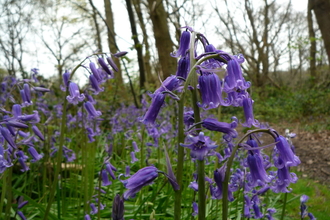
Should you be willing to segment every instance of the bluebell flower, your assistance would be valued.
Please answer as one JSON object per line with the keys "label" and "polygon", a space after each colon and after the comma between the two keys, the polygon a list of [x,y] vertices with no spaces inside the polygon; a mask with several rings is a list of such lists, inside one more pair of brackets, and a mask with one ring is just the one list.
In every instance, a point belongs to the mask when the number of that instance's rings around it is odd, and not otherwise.
{"label": "bluebell flower", "polygon": [[156,95],[165,91],[173,91],[179,87],[181,83],[180,79],[179,79],[174,75],[170,75],[172,76],[167,77],[162,83],[160,87],[150,96],[153,97]]}
{"label": "bluebell flower", "polygon": [[310,198],[306,195],[302,195],[300,198],[300,214],[301,218],[303,218],[307,216],[308,214],[307,209],[307,205],[305,204],[308,200]]}
{"label": "bluebell flower", "polygon": [[18,159],[18,163],[20,164],[22,168],[21,171],[24,172],[28,171],[29,169],[29,168],[24,161],[23,158],[19,157]]}
{"label": "bluebell flower", "polygon": [[32,158],[31,162],[33,163],[39,161],[43,156],[43,155],[38,153],[34,147],[30,146],[28,149],[28,151]]}
{"label": "bluebell flower", "polygon": [[[214,173],[214,182],[216,183],[216,187],[212,189],[212,198],[215,199],[222,199],[223,195],[223,183],[225,178],[225,174],[227,167],[227,165],[225,164],[220,168],[215,170]],[[232,192],[234,191],[229,187],[228,188],[228,201],[232,201],[234,200]]]}
{"label": "bluebell flower", "polygon": [[165,95],[161,93],[158,93],[154,95],[152,99],[152,102],[146,113],[143,118],[142,121],[144,124],[154,124],[155,120],[159,113],[161,108],[164,103],[165,97]]}
{"label": "bluebell flower", "polygon": [[89,118],[93,119],[97,118],[103,114],[99,111],[96,111],[93,104],[90,102],[88,101],[84,103],[84,106],[88,114]]}
{"label": "bluebell flower", "polygon": [[90,95],[86,92],[85,91],[85,96],[89,102],[91,102],[94,106],[96,104],[96,100]]}
{"label": "bluebell flower", "polygon": [[25,83],[23,86],[23,89],[25,97],[25,102],[29,103],[27,104],[30,105],[32,104],[31,95],[30,89],[29,85]]}
{"label": "bluebell flower", "polygon": [[[6,125],[9,130],[10,130],[11,127],[18,128],[28,128],[29,126],[18,121],[14,120],[9,120],[5,122]],[[15,131],[14,134],[10,131],[12,134],[13,135],[15,135]]]}
{"label": "bluebell flower", "polygon": [[263,215],[261,211],[260,212],[260,208],[258,204],[254,203],[252,206],[252,207],[254,211],[254,217],[255,219],[259,219],[263,217]]}
{"label": "bluebell flower", "polygon": [[0,126],[0,128],[1,134],[8,144],[13,148],[17,149],[17,147],[12,136],[11,135],[8,129],[5,127]]}
{"label": "bluebell flower", "polygon": [[62,74],[63,85],[60,86],[60,87],[62,91],[66,91],[66,90],[69,85],[70,75],[70,73],[67,69],[63,75]]}
{"label": "bluebell flower", "polygon": [[249,127],[249,128],[253,125],[255,127],[259,127],[260,125],[260,123],[256,120],[254,119],[253,110],[253,100],[251,98],[244,96],[244,98],[242,100],[242,104],[244,112],[245,120],[245,121],[242,125],[245,127]]}
{"label": "bluebell flower", "polygon": [[18,199],[18,207],[16,208],[21,209],[22,208],[30,202],[25,200],[25,202],[23,196],[20,196]]}
{"label": "bluebell flower", "polygon": [[87,142],[91,143],[95,141],[94,136],[96,135],[93,130],[92,128],[86,128],[86,130],[88,134],[87,136],[88,136],[89,141]]}
{"label": "bluebell flower", "polygon": [[117,72],[119,71],[118,67],[117,66],[114,61],[113,61],[111,57],[107,57],[106,59],[109,65]]}
{"label": "bluebell flower", "polygon": [[42,87],[33,87],[33,90],[37,92],[42,92],[42,93],[46,92],[50,92],[50,89],[49,89]]}
{"label": "bluebell flower", "polygon": [[14,104],[12,107],[12,113],[14,117],[14,118],[18,118],[18,116],[22,115],[22,110],[21,105],[17,104]]}
{"label": "bluebell flower", "polygon": [[90,61],[89,66],[91,71],[98,82],[101,82],[102,81],[102,77],[101,77],[99,72],[97,68],[96,67],[95,63],[91,62]]}
{"label": "bluebell flower", "polygon": [[190,63],[189,54],[188,52],[186,56],[183,56],[179,59],[176,73],[176,76],[182,77],[182,78],[186,79],[188,75],[190,67]]}
{"label": "bluebell flower", "polygon": [[32,128],[32,132],[33,130],[34,134],[40,138],[40,140],[44,141],[45,140],[44,136],[35,124],[34,126],[33,124]]}
{"label": "bluebell flower", "polygon": [[135,152],[133,151],[131,152],[130,153],[131,159],[131,163],[134,163],[138,161],[138,160],[135,155]]}
{"label": "bluebell flower", "polygon": [[197,216],[198,214],[198,204],[195,202],[193,202],[192,205],[193,211],[192,216]]}
{"label": "bluebell flower", "polygon": [[316,220],[316,219],[312,213],[308,213],[309,220]]}
{"label": "bluebell flower", "polygon": [[190,41],[191,33],[188,31],[183,31],[180,38],[179,48],[176,52],[172,53],[171,54],[172,57],[176,57],[185,56],[185,55],[187,51],[188,49],[189,51]]}
{"label": "bluebell flower", "polygon": [[112,179],[116,179],[115,175],[113,171],[116,171],[116,168],[112,166],[113,165],[108,162],[106,162],[105,165],[105,169],[111,177]]}
{"label": "bluebell flower", "polygon": [[94,76],[93,74],[89,76],[90,81],[90,85],[91,85],[93,92],[94,90],[94,95],[100,94],[99,93],[104,91],[104,88],[99,86],[99,82],[95,76],[95,74]]}
{"label": "bluebell flower", "polygon": [[66,159],[67,162],[73,162],[76,158],[76,156],[74,152],[72,152],[74,151],[64,146],[63,147],[63,155]]}
{"label": "bluebell flower", "polygon": [[91,220],[91,219],[90,215],[86,214],[84,217],[84,220]]}
{"label": "bluebell flower", "polygon": [[[13,164],[7,161],[4,156],[4,152],[0,152],[0,174],[2,174],[7,168],[12,166]],[[0,144],[0,148],[3,150],[1,151],[4,151],[2,146]]]}
{"label": "bluebell flower", "polygon": [[270,178],[268,176],[263,164],[262,157],[258,154],[249,153],[247,159],[247,164],[250,170],[250,173],[247,177],[248,184],[252,187],[256,186],[260,184],[264,184],[270,182]]}
{"label": "bluebell flower", "polygon": [[24,122],[27,122],[35,124],[36,123],[40,122],[40,119],[39,114],[37,110],[35,110],[34,109],[33,114],[30,114],[26,115],[26,114],[18,116],[18,120],[19,119]]}
{"label": "bluebell flower", "polygon": [[191,181],[188,187],[192,189],[196,192],[198,191],[198,183],[194,181],[192,183]]}
{"label": "bluebell flower", "polygon": [[94,203],[90,203],[91,210],[90,214],[92,214],[93,215],[98,213],[98,209],[96,207]]}
{"label": "bluebell flower", "polygon": [[243,187],[245,187],[245,190],[248,191],[247,183],[246,185],[245,182],[246,179],[245,176],[245,171],[244,171],[240,169],[238,167],[234,173],[233,172],[230,178],[229,187],[232,192],[236,191]]}
{"label": "bluebell flower", "polygon": [[204,160],[205,156],[209,153],[209,151],[214,149],[219,146],[218,145],[214,145],[214,142],[207,136],[205,136],[203,132],[200,132],[198,136],[188,135],[186,139],[189,144],[179,144],[183,147],[186,147],[190,149],[191,150],[190,153],[191,157],[196,159],[199,160]]}
{"label": "bluebell flower", "polygon": [[279,164],[283,164],[278,167],[282,167],[283,168],[278,168],[276,177],[275,181],[271,187],[271,188],[275,193],[284,192],[282,193],[289,192],[292,190],[287,188],[290,184],[291,183],[295,183],[298,179],[295,173],[290,173],[289,168],[283,165],[284,163],[280,157],[279,160]]}
{"label": "bluebell flower", "polygon": [[243,213],[244,217],[250,218],[252,217],[250,212],[251,206],[251,201],[249,197],[247,196],[249,195],[244,195],[244,209]]}
{"label": "bluebell flower", "polygon": [[20,90],[20,94],[22,99],[22,105],[21,103],[22,107],[26,107],[27,106],[32,105],[31,101],[29,102],[27,98],[24,90],[22,90],[24,89]]}
{"label": "bluebell flower", "polygon": [[118,58],[119,58],[126,55],[128,52],[126,51],[120,51],[122,52],[118,52],[114,54],[112,54],[112,55]]}
{"label": "bluebell flower", "polygon": [[139,170],[132,176],[129,179],[122,181],[126,189],[128,189],[124,194],[124,199],[126,200],[131,197],[134,197],[136,193],[140,191],[141,190],[143,186],[150,185],[158,176],[158,172],[157,168],[152,166],[148,166],[143,168]]}
{"label": "bluebell flower", "polygon": [[27,220],[27,219],[24,214],[20,211],[17,211],[18,216],[22,219],[20,220]]}
{"label": "bluebell flower", "polygon": [[235,58],[230,60],[229,60],[227,64],[227,75],[226,75],[224,80],[225,82],[224,87],[224,91],[227,93],[239,90],[245,90],[249,88],[250,86],[250,82],[246,82],[243,76],[241,68],[237,60]]}
{"label": "bluebell flower", "polygon": [[106,73],[111,76],[113,76],[113,72],[109,69],[103,58],[100,57],[99,59],[98,57],[98,61],[101,66]]}
{"label": "bluebell flower", "polygon": [[195,121],[194,116],[194,111],[190,110],[191,111],[184,111],[184,125],[185,123],[186,127],[190,128],[189,127],[194,124]]}
{"label": "bluebell flower", "polygon": [[201,96],[202,100],[202,104],[197,104],[204,109],[205,110],[206,110],[219,107],[221,105],[226,105],[222,98],[222,95],[221,82],[219,78],[215,73],[205,72],[201,72],[201,74],[198,79],[198,83]]}
{"label": "bluebell flower", "polygon": [[276,209],[274,208],[269,208],[265,211],[267,211],[267,215],[266,213],[265,216],[267,219],[268,220],[275,220],[275,218],[273,216],[274,213],[276,213]]}
{"label": "bluebell flower", "polygon": [[133,140],[132,144],[134,151],[135,152],[139,152],[140,150],[138,147],[136,142],[134,141]]}
{"label": "bluebell flower", "polygon": [[118,194],[117,194],[114,199],[113,201],[112,210],[112,219],[115,220],[124,220],[124,201],[122,197]]}
{"label": "bluebell flower", "polygon": [[125,168],[125,175],[123,176],[128,177],[130,176],[130,167],[128,164]]}
{"label": "bluebell flower", "polygon": [[202,121],[202,126],[207,129],[211,131],[216,131],[221,132],[225,134],[224,138],[228,141],[229,141],[233,138],[236,138],[238,134],[236,130],[235,129],[237,126],[237,120],[236,118],[232,118],[234,119],[230,124],[225,122],[220,122],[215,119],[211,118],[207,118]]}
{"label": "bluebell flower", "polygon": [[111,180],[110,182],[109,180],[107,171],[106,171],[104,168],[101,172],[102,186],[107,186],[112,184]]}
{"label": "bluebell flower", "polygon": [[70,82],[69,87],[69,92],[71,94],[67,96],[67,100],[71,103],[75,105],[79,104],[78,103],[78,102],[82,102],[85,98],[84,94],[80,94],[79,88],[77,84],[72,82]]}
{"label": "bluebell flower", "polygon": [[[277,159],[276,157],[274,158],[275,162],[275,166],[278,168],[282,168],[284,166],[288,167],[295,166],[299,165],[301,162],[299,158],[299,157],[296,156],[292,150],[286,138],[280,135],[279,136],[275,138],[276,146],[274,149],[275,152],[279,154]],[[281,159],[281,161],[278,160]]]}

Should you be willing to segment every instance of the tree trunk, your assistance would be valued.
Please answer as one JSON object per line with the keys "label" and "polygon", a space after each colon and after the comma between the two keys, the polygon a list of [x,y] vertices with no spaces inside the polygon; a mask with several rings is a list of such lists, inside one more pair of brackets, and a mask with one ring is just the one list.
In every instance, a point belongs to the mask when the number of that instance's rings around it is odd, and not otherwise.
{"label": "tree trunk", "polygon": [[170,53],[174,51],[174,45],[171,39],[167,19],[167,14],[164,7],[162,0],[148,0],[148,4],[150,17],[153,25],[153,30],[157,49],[159,58],[159,62],[161,67],[163,78],[164,79],[171,75],[176,73],[176,68],[177,60],[170,57]]}
{"label": "tree trunk", "polygon": [[321,32],[328,58],[328,63],[330,66],[330,30],[329,26],[330,16],[330,0],[310,0],[309,2],[311,5],[311,9],[314,10],[314,11],[318,25]]}
{"label": "tree trunk", "polygon": [[[115,35],[116,37],[114,26],[114,18],[111,5],[111,1],[109,0],[104,0],[105,13],[106,19],[105,18],[108,29],[107,27],[108,40],[108,44],[110,52],[114,53],[118,52],[118,48],[116,42]],[[123,84],[123,80],[120,61],[119,59],[113,59],[119,70],[119,71],[114,73],[118,83]]]}
{"label": "tree trunk", "polygon": [[[135,21],[134,14],[131,2],[130,0],[126,0],[127,9],[131,26],[132,35],[133,35],[132,37],[134,41],[134,45],[137,52],[138,58],[138,62],[140,74],[140,95],[143,90],[144,90],[145,86],[145,73],[144,68],[143,57],[142,48],[140,43],[138,39],[138,35],[137,33]],[[140,98],[141,100],[142,96],[140,96]]]}
{"label": "tree trunk", "polygon": [[308,23],[309,36],[310,44],[310,72],[312,80],[315,81],[317,80],[316,71],[316,45],[315,32],[313,27],[312,8],[311,9],[312,4],[312,0],[309,0],[308,3],[308,11],[307,15]]}
{"label": "tree trunk", "polygon": [[89,2],[92,7],[93,12],[92,13],[92,17],[95,27],[96,33],[96,37],[97,49],[100,51],[98,52],[103,52],[102,45],[101,35],[100,32],[99,25],[97,21],[97,12],[92,0],[89,0]]}
{"label": "tree trunk", "polygon": [[[143,36],[143,44],[145,48],[144,60],[144,64],[146,75],[145,73],[147,83],[155,83],[155,79],[152,74],[152,71],[150,63],[150,46],[148,42],[148,36],[145,24],[146,24],[144,21],[141,8],[141,1],[139,0],[133,0],[133,4],[137,15],[142,32]],[[147,87],[148,89],[148,84]]]}

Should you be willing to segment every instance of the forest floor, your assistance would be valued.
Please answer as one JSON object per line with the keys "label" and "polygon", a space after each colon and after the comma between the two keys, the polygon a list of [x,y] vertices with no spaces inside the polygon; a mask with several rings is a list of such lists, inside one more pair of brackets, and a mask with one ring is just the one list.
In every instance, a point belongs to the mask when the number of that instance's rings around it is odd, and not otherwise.
{"label": "forest floor", "polygon": [[312,179],[325,185],[330,186],[330,130],[322,130],[315,132],[307,131],[301,127],[300,123],[295,124],[286,125],[284,124],[279,124],[275,126],[270,126],[275,128],[281,135],[285,134],[285,129],[290,128],[290,132],[296,133],[296,137],[292,139],[293,144],[295,148],[295,153],[301,159],[301,164],[296,168],[301,177],[306,178]]}

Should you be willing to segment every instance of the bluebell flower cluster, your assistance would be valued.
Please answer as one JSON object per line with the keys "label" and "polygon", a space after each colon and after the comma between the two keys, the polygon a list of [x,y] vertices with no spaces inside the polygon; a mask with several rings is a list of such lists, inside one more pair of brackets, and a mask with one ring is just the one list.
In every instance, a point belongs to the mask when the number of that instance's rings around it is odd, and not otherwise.
{"label": "bluebell flower cluster", "polygon": [[[246,80],[241,67],[245,60],[243,54],[233,55],[214,47],[203,34],[196,32],[191,27],[184,27],[181,37],[179,49],[170,55],[178,59],[177,75],[168,77],[162,84],[151,96],[152,100],[150,105],[141,121],[147,125],[150,131],[156,128],[160,130],[161,125],[157,124],[161,109],[165,104],[165,95],[179,101],[179,92],[185,92],[183,88],[198,91],[197,103],[193,103],[202,111],[230,106],[242,108],[244,118],[240,119],[232,116],[232,122],[222,122],[210,116],[201,117],[201,121],[195,121],[196,116],[194,111],[186,106],[183,117],[186,131],[186,138],[184,143],[180,143],[181,146],[189,149],[191,159],[204,161],[208,164],[211,156],[215,156],[222,165],[220,169],[215,169],[213,179],[208,179],[212,199],[222,199],[223,189],[228,158],[235,156],[234,160],[239,164],[239,168],[231,170],[228,185],[228,201],[234,201],[234,192],[243,189],[244,199],[244,217],[257,219],[264,218],[273,219],[273,214],[277,211],[271,207],[262,213],[263,200],[259,197],[269,190],[278,193],[291,191],[289,185],[297,181],[297,176],[289,169],[300,164],[300,160],[295,154],[293,146],[289,139],[293,136],[285,137],[256,120],[253,113],[253,100],[248,92],[252,84]],[[238,133],[236,129],[239,124],[244,127],[249,128],[263,129],[273,136],[274,142],[266,146],[260,146],[259,134],[249,135],[246,141],[242,140],[238,143]],[[223,133],[222,140],[211,141],[211,136],[205,135],[213,132]],[[198,185],[195,179],[188,187],[198,192]],[[274,149],[271,156],[262,151],[265,147]],[[197,85],[190,85],[196,75]],[[234,149],[237,144],[240,150],[234,154]],[[157,132],[149,132],[149,136],[155,136]],[[195,39],[191,39],[194,33]]]}

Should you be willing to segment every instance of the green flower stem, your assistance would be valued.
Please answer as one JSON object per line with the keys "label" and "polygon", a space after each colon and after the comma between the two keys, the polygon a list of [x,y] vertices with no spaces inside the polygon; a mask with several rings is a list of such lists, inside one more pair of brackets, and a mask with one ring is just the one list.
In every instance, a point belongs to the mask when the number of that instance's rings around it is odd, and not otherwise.
{"label": "green flower stem", "polygon": [[[2,178],[2,192],[6,192],[7,190],[7,174],[8,170],[7,170],[2,174],[4,175],[0,176],[0,181]],[[3,206],[6,193],[1,193],[0,204],[0,219],[4,218],[3,217],[2,215],[3,213]]]}
{"label": "green flower stem", "polygon": [[6,182],[7,186],[6,193],[4,192],[6,191],[2,191],[4,195],[5,194],[7,194],[7,200],[6,209],[5,214],[6,212],[5,219],[8,220],[12,218],[10,218],[11,212],[13,198],[12,191],[12,176],[13,168],[12,166],[7,169],[7,174],[6,178],[7,184]]}
{"label": "green flower stem", "polygon": [[205,184],[205,161],[203,160],[198,160],[198,165],[197,169],[198,175],[198,220],[205,220],[206,210],[206,203]]}
{"label": "green flower stem", "polygon": [[66,115],[67,101],[66,97],[68,94],[68,89],[67,89],[63,106],[63,110],[61,122],[61,130],[60,137],[59,148],[57,152],[56,164],[54,176],[54,181],[53,181],[49,196],[49,200],[46,209],[45,214],[43,219],[45,220],[48,219],[48,215],[50,211],[50,209],[54,199],[55,191],[57,188],[58,183],[59,179],[60,169],[61,171],[61,165],[63,154],[63,148],[66,124]]}
{"label": "green flower stem", "polygon": [[257,130],[253,130],[247,133],[240,139],[235,147],[232,152],[232,153],[227,162],[227,164],[225,176],[223,183],[223,188],[222,207],[222,219],[225,220],[228,218],[228,186],[230,175],[230,170],[232,166],[235,155],[240,146],[239,144],[243,142],[245,138],[254,133],[262,132],[264,133],[268,133],[273,136],[273,133],[268,129],[255,129]]}
{"label": "green flower stem", "polygon": [[[183,119],[184,115],[184,111],[185,91],[187,91],[189,85],[193,87],[192,94],[195,122],[200,122],[200,118],[199,109],[197,105],[197,91],[196,84],[197,86],[198,77],[196,73],[196,66],[209,59],[214,58],[222,58],[217,54],[213,54],[202,58],[196,62],[194,55],[194,47],[195,33],[192,33],[190,49],[190,71],[187,78],[184,88],[179,100],[178,105],[178,148],[178,154],[176,175],[177,181],[181,189],[175,191],[174,220],[181,220],[181,209],[182,193],[183,185],[182,187],[184,152],[184,148],[179,144],[184,142],[184,123]],[[205,210],[205,199],[204,199],[204,203],[199,205],[199,207],[204,207],[203,209]],[[205,191],[205,183],[204,184],[204,190],[201,188],[201,193]],[[204,169],[201,175],[205,176]],[[204,192],[204,198],[206,194]],[[203,213],[203,211],[200,212]]]}
{"label": "green flower stem", "polygon": [[146,130],[145,126],[142,126],[141,134],[141,138],[140,153],[140,166],[141,168],[145,167],[146,162],[145,159],[145,151],[144,153],[145,148],[144,150],[145,141],[144,137],[145,133],[145,128]]}
{"label": "green flower stem", "polygon": [[281,216],[280,220],[283,220],[285,215],[286,206],[288,193],[284,193],[284,198],[282,210]]}
{"label": "green flower stem", "polygon": [[174,218],[176,220],[181,220],[181,210],[182,192],[183,188],[182,186],[183,172],[184,152],[184,148],[179,144],[184,142],[184,125],[183,120],[184,114],[184,95],[182,95],[180,101],[179,100],[178,120],[178,156],[177,165],[176,176],[177,182],[180,187],[180,189],[175,191]]}
{"label": "green flower stem", "polygon": [[[59,176],[61,169],[61,164],[63,156],[63,148],[65,133],[66,127],[66,123],[67,101],[66,97],[67,97],[69,93],[68,89],[68,85],[67,87],[64,99],[62,116],[61,121],[60,135],[59,148],[57,153],[55,171],[54,176],[54,180],[52,184],[49,196],[49,200],[47,205],[43,219],[44,220],[48,219],[48,217],[54,198],[56,188],[57,190],[57,185],[59,180]],[[71,79],[75,72],[82,64],[87,58],[86,58],[74,68],[70,75]]]}

